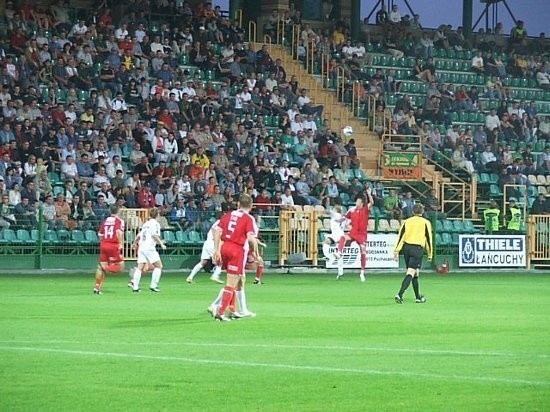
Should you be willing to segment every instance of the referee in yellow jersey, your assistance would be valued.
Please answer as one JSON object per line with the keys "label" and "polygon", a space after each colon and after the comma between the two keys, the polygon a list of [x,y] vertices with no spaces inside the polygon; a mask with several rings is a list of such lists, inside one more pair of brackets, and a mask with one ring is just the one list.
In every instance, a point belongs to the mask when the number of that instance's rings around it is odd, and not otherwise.
{"label": "referee in yellow jersey", "polygon": [[413,287],[416,299],[415,303],[426,303],[426,298],[420,294],[418,279],[423,256],[425,249],[428,256],[428,260],[431,261],[433,256],[433,250],[432,227],[430,221],[422,217],[425,208],[420,204],[413,205],[413,216],[404,221],[399,231],[398,241],[394,251],[394,259],[398,260],[400,251],[403,250],[407,271],[399,292],[395,297],[396,303],[403,304],[403,295],[412,281]]}

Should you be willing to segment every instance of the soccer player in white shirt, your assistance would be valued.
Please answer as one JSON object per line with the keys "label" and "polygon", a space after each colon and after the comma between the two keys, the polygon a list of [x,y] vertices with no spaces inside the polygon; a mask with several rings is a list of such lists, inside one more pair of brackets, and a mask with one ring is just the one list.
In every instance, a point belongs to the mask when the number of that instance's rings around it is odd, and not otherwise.
{"label": "soccer player in white shirt", "polygon": [[138,253],[137,260],[138,266],[134,273],[133,280],[133,292],[140,292],[139,283],[141,278],[142,272],[149,263],[154,266],[150,287],[151,292],[160,292],[158,285],[161,276],[163,264],[156,249],[157,244],[165,251],[166,247],[160,236],[161,232],[160,224],[157,220],[159,213],[158,208],[152,208],[149,214],[151,219],[144,223],[140,232],[137,236],[135,241],[138,248]]}
{"label": "soccer player in white shirt", "polygon": [[[199,263],[197,263],[186,280],[189,283],[193,283],[194,276],[203,268],[206,266],[209,260],[212,260],[215,251],[214,242],[214,231],[218,227],[219,221],[218,219],[212,226],[207,234],[207,238],[203,246],[201,254],[201,259]],[[215,265],[213,273],[210,279],[215,282],[220,283],[224,283],[220,280],[221,266]]]}
{"label": "soccer player in white shirt", "polygon": [[344,230],[347,221],[344,217],[342,213],[342,208],[340,205],[336,205],[330,213],[330,228],[331,232],[325,235],[325,240],[322,246],[324,256],[328,259],[333,259],[334,257],[329,252],[331,243],[338,244],[341,237],[345,236]]}

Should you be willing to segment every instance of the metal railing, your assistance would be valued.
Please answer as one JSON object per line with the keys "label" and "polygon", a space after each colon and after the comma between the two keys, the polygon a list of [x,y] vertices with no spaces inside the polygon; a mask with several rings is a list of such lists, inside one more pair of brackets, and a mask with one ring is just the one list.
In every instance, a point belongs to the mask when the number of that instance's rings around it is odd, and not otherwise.
{"label": "metal railing", "polygon": [[527,220],[528,263],[528,269],[530,269],[532,265],[536,267],[550,267],[550,215],[530,215]]}

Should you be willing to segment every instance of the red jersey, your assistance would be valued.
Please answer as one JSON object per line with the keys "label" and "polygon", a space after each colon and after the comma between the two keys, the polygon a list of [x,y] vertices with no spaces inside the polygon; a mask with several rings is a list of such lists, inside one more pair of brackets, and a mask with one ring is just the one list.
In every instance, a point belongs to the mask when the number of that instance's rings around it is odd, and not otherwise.
{"label": "red jersey", "polygon": [[244,211],[240,210],[235,210],[224,215],[220,220],[219,226],[222,230],[221,240],[239,245],[247,250],[248,242],[248,235],[252,235],[257,238],[258,232],[258,228],[255,220],[251,215]]}
{"label": "red jersey", "polygon": [[121,230],[120,231],[124,232],[124,221],[120,217],[111,215],[104,220],[101,225],[99,231],[99,235],[103,237],[101,237],[101,243],[113,243],[118,244],[119,242],[117,231]]}
{"label": "red jersey", "polygon": [[351,226],[350,235],[356,235],[360,237],[366,237],[369,217],[370,211],[367,206],[363,206],[360,210],[359,208],[355,207],[350,208],[346,214],[345,217],[351,221]]}

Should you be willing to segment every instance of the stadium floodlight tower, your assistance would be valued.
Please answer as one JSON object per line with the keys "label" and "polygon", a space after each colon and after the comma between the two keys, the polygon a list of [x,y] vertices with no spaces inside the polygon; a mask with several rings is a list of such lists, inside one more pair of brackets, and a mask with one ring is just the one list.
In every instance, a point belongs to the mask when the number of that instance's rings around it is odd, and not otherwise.
{"label": "stadium floodlight tower", "polygon": [[[514,15],[507,2],[507,0],[480,0],[481,3],[485,3],[484,9],[476,21],[472,28],[474,31],[484,16],[485,18],[485,30],[490,29],[494,32],[498,22],[499,9],[499,5],[502,4],[506,9],[510,15],[515,24],[517,24],[517,20]],[[472,2],[472,0],[463,0],[465,4],[467,2]]]}

